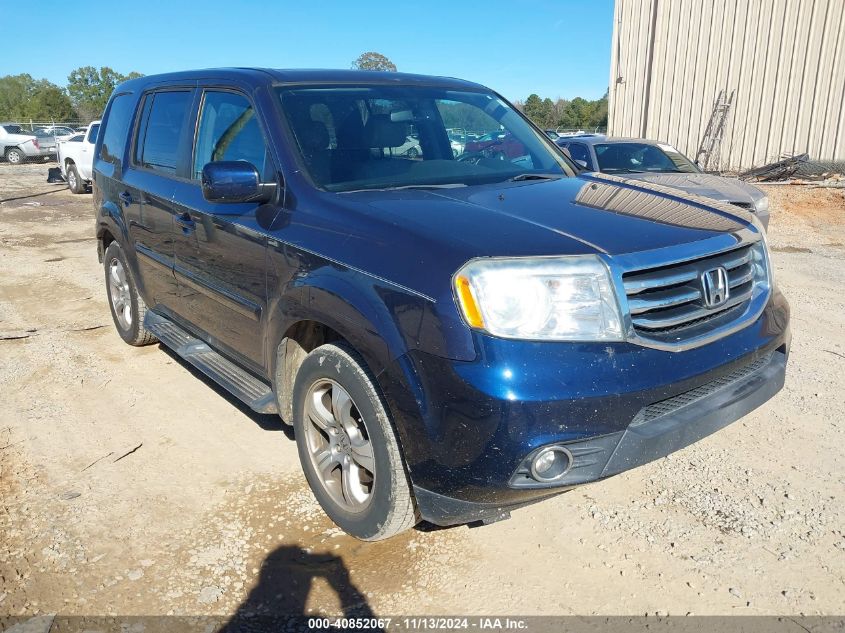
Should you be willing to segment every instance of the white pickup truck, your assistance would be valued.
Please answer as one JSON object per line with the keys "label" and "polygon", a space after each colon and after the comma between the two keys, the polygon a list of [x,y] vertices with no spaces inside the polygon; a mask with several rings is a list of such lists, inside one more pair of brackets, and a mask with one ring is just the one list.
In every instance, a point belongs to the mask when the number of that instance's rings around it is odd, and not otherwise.
{"label": "white pickup truck", "polygon": [[64,139],[58,139],[57,158],[62,175],[67,182],[70,189],[73,193],[82,193],[86,191],[91,182],[94,150],[101,121],[94,121],[88,127],[84,133],[77,134]]}

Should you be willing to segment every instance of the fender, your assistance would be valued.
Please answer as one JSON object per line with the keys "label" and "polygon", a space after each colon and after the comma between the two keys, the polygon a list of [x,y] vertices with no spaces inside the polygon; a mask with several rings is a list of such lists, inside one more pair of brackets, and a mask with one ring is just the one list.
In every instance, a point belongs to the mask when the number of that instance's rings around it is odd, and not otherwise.
{"label": "fender", "polygon": [[125,218],[119,206],[111,201],[105,201],[100,205],[96,229],[98,259],[102,264],[105,251],[103,240],[104,233],[108,231],[121,247],[133,274],[139,292],[145,301],[150,300],[144,285],[144,281],[138,273],[138,260],[136,251],[129,238]]}
{"label": "fender", "polygon": [[[282,417],[290,421],[291,394],[295,372],[277,372],[292,360],[290,355],[298,355],[291,364],[295,367],[304,355],[302,348],[290,341],[288,335],[293,326],[304,321],[314,321],[332,329],[350,343],[362,356],[386,399],[409,462],[413,461],[413,445],[408,439],[421,436],[407,428],[414,419],[421,420],[418,410],[400,412],[394,404],[398,401],[422,404],[424,397],[412,366],[396,360],[405,357],[409,348],[415,348],[428,300],[388,282],[330,261],[322,259],[305,264],[307,273],[291,282],[274,298],[272,289],[268,313],[267,358],[273,359],[270,372]],[[269,280],[278,279],[277,270],[271,263]]]}
{"label": "fender", "polygon": [[126,254],[134,260],[135,258],[134,252],[130,254],[128,246],[129,242],[128,237],[128,232],[123,215],[117,205],[111,201],[105,201],[99,206],[96,230],[96,237],[98,241],[98,256],[102,264],[104,251],[103,241],[103,236],[107,230],[119,244]]}

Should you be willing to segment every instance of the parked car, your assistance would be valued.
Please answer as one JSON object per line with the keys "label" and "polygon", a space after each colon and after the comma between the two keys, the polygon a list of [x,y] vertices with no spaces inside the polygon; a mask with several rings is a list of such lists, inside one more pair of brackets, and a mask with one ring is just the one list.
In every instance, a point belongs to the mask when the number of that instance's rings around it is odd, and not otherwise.
{"label": "parked car", "polygon": [[76,194],[85,192],[91,184],[94,153],[94,149],[100,126],[100,121],[94,121],[88,127],[85,133],[74,135],[67,139],[59,140],[57,159],[61,173],[71,191]]}
{"label": "parked car", "polygon": [[31,159],[39,159],[50,156],[54,150],[49,150],[41,147],[41,142],[35,134],[24,130],[17,124],[4,123],[0,125],[0,156],[4,157],[9,163],[19,164]]}
{"label": "parked car", "polygon": [[44,157],[52,157],[56,152],[57,142],[56,137],[44,130],[40,129],[33,130],[33,133],[36,137],[40,148]]}
{"label": "parked car", "polygon": [[[115,328],[125,342],[136,346],[159,341],[257,412],[276,413],[293,426],[301,463],[315,497],[337,526],[363,540],[381,540],[424,520],[441,525],[497,521],[521,506],[655,460],[726,426],[770,399],[783,385],[790,343],[789,306],[774,282],[763,227],[754,215],[716,201],[688,200],[678,191],[610,174],[580,174],[572,162],[507,101],[481,85],[459,80],[397,73],[223,69],[149,76],[121,83],[108,103],[94,153],[94,184],[97,245]],[[441,118],[432,115],[442,103],[460,104],[469,116],[490,117],[525,151],[522,157],[455,159]],[[404,145],[413,125],[425,150],[421,161],[376,150]]]}
{"label": "parked car", "polygon": [[76,133],[75,129],[69,126],[57,125],[50,126],[44,126],[36,129],[35,131],[41,131],[50,136],[58,138],[71,136]]}
{"label": "parked car", "polygon": [[651,140],[618,138],[597,134],[578,135],[557,140],[558,145],[567,149],[575,162],[589,171],[623,175],[627,178],[671,187],[692,194],[717,200],[754,212],[767,229],[770,217],[768,199],[763,191],[738,179],[703,173],[696,164],[669,144]]}
{"label": "parked car", "polygon": [[500,130],[485,134],[476,140],[468,141],[465,145],[465,155],[482,154],[489,158],[502,159],[510,159],[525,156],[527,153],[525,145],[511,133],[505,130]]}
{"label": "parked car", "polygon": [[393,155],[400,156],[405,156],[409,158],[418,158],[422,152],[419,140],[417,137],[408,135],[404,144],[397,147],[388,148]]}

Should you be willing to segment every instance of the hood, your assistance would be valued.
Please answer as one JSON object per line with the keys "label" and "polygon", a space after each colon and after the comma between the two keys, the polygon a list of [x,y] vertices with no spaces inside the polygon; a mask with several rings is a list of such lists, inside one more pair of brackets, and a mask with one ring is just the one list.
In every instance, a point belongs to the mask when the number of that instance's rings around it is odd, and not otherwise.
{"label": "hood", "polygon": [[311,241],[319,234],[319,252],[330,254],[349,265],[435,297],[452,296],[447,279],[466,262],[476,257],[605,254],[612,256],[693,243],[753,227],[750,214],[737,207],[701,198],[687,199],[681,193],[648,183],[631,181],[604,174],[587,174],[576,177],[545,181],[527,181],[442,189],[409,189],[339,193],[320,192],[319,214],[297,214],[291,225],[285,227],[283,239],[288,242]]}
{"label": "hood", "polygon": [[762,191],[738,179],[728,178],[706,173],[634,173],[625,175],[625,179],[641,181],[662,185],[696,195],[705,197],[724,202],[733,203],[752,204],[766,195]]}
{"label": "hood", "polygon": [[337,196],[355,206],[366,205],[370,212],[396,228],[400,227],[425,240],[460,245],[464,256],[513,256],[603,253],[614,255],[654,249],[707,239],[721,233],[731,233],[750,225],[748,214],[740,209],[706,201],[686,201],[682,195],[654,191],[652,186],[600,174],[546,181],[526,181],[483,186],[348,193]]}

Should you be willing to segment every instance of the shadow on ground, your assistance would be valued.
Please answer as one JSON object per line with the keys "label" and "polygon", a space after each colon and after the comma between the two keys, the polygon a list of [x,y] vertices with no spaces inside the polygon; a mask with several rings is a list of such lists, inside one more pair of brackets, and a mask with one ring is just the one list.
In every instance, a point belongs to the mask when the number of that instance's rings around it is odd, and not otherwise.
{"label": "shadow on ground", "polygon": [[[325,614],[308,612],[307,602],[317,580],[322,579],[339,601],[342,617],[369,619],[375,617],[365,596],[352,581],[348,570],[342,559],[329,553],[315,554],[295,545],[284,545],[274,550],[263,562],[258,582],[230,620],[220,629],[221,633],[243,633],[261,630],[285,630],[297,625],[307,626],[307,617],[320,617]],[[357,630],[382,631],[378,628],[364,628]]]}

